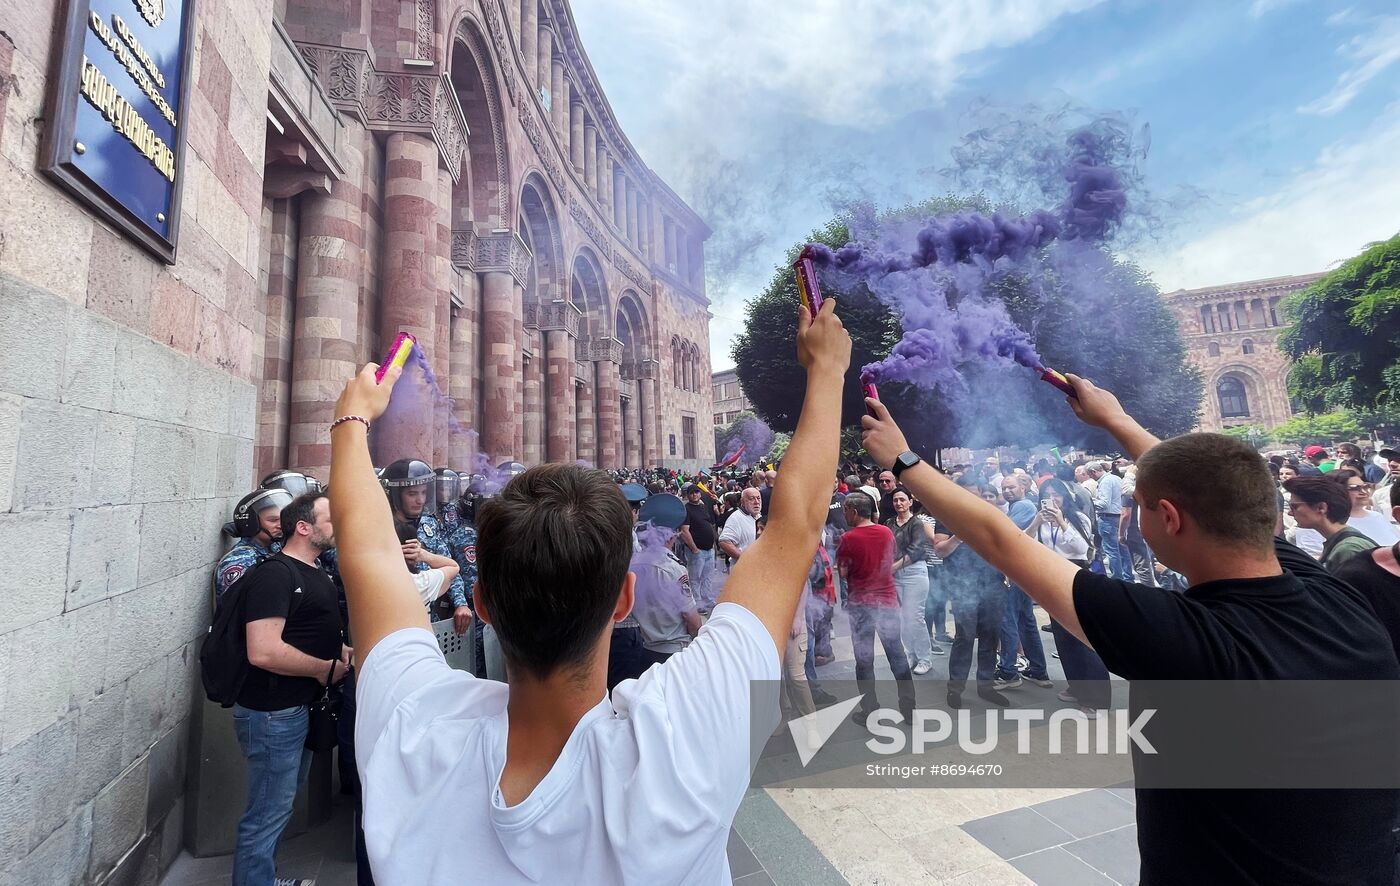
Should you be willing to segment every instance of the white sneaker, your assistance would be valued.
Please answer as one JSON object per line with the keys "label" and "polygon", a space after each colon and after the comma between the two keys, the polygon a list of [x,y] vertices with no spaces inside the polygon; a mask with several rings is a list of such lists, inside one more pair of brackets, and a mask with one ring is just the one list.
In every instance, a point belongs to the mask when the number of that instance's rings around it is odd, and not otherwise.
{"label": "white sneaker", "polygon": [[920,661],[913,666],[912,673],[915,675],[921,676],[926,674],[931,670],[932,666],[931,662],[927,661]]}

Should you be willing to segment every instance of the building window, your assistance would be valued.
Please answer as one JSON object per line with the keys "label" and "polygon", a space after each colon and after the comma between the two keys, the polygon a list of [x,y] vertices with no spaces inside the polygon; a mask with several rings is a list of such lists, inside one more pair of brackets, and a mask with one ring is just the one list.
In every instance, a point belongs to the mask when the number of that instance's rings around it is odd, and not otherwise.
{"label": "building window", "polygon": [[1243,417],[1249,416],[1249,407],[1244,386],[1240,379],[1234,376],[1226,376],[1217,383],[1217,394],[1222,418]]}
{"label": "building window", "polygon": [[1254,344],[1252,340],[1246,339],[1241,344],[1242,355],[1250,355],[1254,353]]}
{"label": "building window", "polygon": [[692,416],[682,416],[682,434],[683,458],[688,459],[696,459],[696,419]]}
{"label": "building window", "polygon": [[1227,305],[1222,304],[1217,306],[1217,313],[1220,323],[1220,331],[1231,331],[1233,328],[1231,324],[1230,311]]}
{"label": "building window", "polygon": [[1212,357],[1216,357],[1220,356],[1220,345],[1216,342],[1210,342],[1208,345],[1208,355]]}
{"label": "building window", "polygon": [[1279,322],[1276,309],[1280,299],[1276,297],[1270,299],[1268,304],[1269,318],[1269,326],[1279,326]]}
{"label": "building window", "polygon": [[726,423],[732,423],[738,417],[738,411],[726,413]]}
{"label": "building window", "polygon": [[713,417],[714,423],[716,426],[720,426],[724,424],[724,417],[722,413],[716,413]]}

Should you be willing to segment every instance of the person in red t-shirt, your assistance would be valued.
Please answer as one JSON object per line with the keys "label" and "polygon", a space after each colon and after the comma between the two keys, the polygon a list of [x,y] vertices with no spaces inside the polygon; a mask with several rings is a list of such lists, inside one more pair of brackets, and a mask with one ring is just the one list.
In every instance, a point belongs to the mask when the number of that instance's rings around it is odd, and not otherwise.
{"label": "person in red t-shirt", "polygon": [[863,697],[861,706],[852,716],[853,721],[863,724],[878,705],[874,691],[874,636],[878,634],[893,675],[898,682],[899,707],[907,722],[911,721],[915,696],[909,663],[901,640],[900,605],[893,578],[895,540],[891,529],[871,521],[877,509],[874,500],[866,493],[855,491],[846,496],[843,506],[848,529],[841,538],[836,557],[839,572],[846,587],[857,681]]}

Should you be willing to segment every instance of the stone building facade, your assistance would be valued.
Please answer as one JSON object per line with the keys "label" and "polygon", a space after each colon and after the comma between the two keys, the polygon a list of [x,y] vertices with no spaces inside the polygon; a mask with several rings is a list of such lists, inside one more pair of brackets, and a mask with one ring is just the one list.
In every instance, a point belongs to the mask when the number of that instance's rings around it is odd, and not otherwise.
{"label": "stone building facade", "polygon": [[715,453],[702,419],[711,415],[703,222],[645,164],[620,128],[580,43],[566,0],[246,0],[196,3],[176,263],[158,261],[38,173],[40,146],[67,1],[35,0],[0,9],[0,601],[0,883],[151,882],[179,851],[198,643],[210,616],[210,576],[232,504],[274,467],[328,474],[328,427],[338,389],[359,364],[378,359],[399,329],[415,333],[448,399],[433,401],[419,421],[377,426],[373,443],[379,463],[413,454],[437,465],[462,466],[478,448],[495,462],[585,459],[601,466],[708,465]]}
{"label": "stone building facade", "polygon": [[1204,393],[1199,430],[1214,431],[1235,425],[1256,426],[1266,430],[1289,419],[1294,412],[1288,397],[1286,379],[1290,361],[1276,346],[1281,318],[1279,304],[1286,295],[1305,288],[1322,277],[1322,273],[1266,279],[1193,290],[1180,290],[1163,295],[1176,317],[1188,350],[1187,359],[1203,371]]}
{"label": "stone building facade", "polygon": [[713,402],[713,428],[725,427],[735,419],[740,412],[752,411],[753,407],[743,391],[737,375],[737,370],[732,368],[711,374],[711,381]]}

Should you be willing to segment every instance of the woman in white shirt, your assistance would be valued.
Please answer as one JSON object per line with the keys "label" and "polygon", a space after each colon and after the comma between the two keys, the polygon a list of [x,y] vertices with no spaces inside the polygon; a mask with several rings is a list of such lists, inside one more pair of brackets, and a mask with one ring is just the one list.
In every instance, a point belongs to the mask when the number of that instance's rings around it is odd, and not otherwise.
{"label": "woman in white shirt", "polygon": [[[1065,483],[1057,478],[1043,482],[1039,492],[1040,511],[1024,531],[1044,545],[1082,568],[1088,568],[1091,544],[1092,524],[1088,516],[1081,511]],[[1092,717],[1097,709],[1108,708],[1110,701],[1109,673],[1103,662],[1095,652],[1052,619],[1051,630],[1069,688],[1057,694],[1062,701],[1077,705]]]}
{"label": "woman in white shirt", "polygon": [[1369,483],[1353,468],[1342,468],[1334,472],[1339,481],[1345,483],[1352,509],[1346,524],[1364,534],[1379,546],[1390,546],[1400,542],[1400,530],[1385,516],[1370,509],[1371,495],[1373,491],[1373,485]]}

